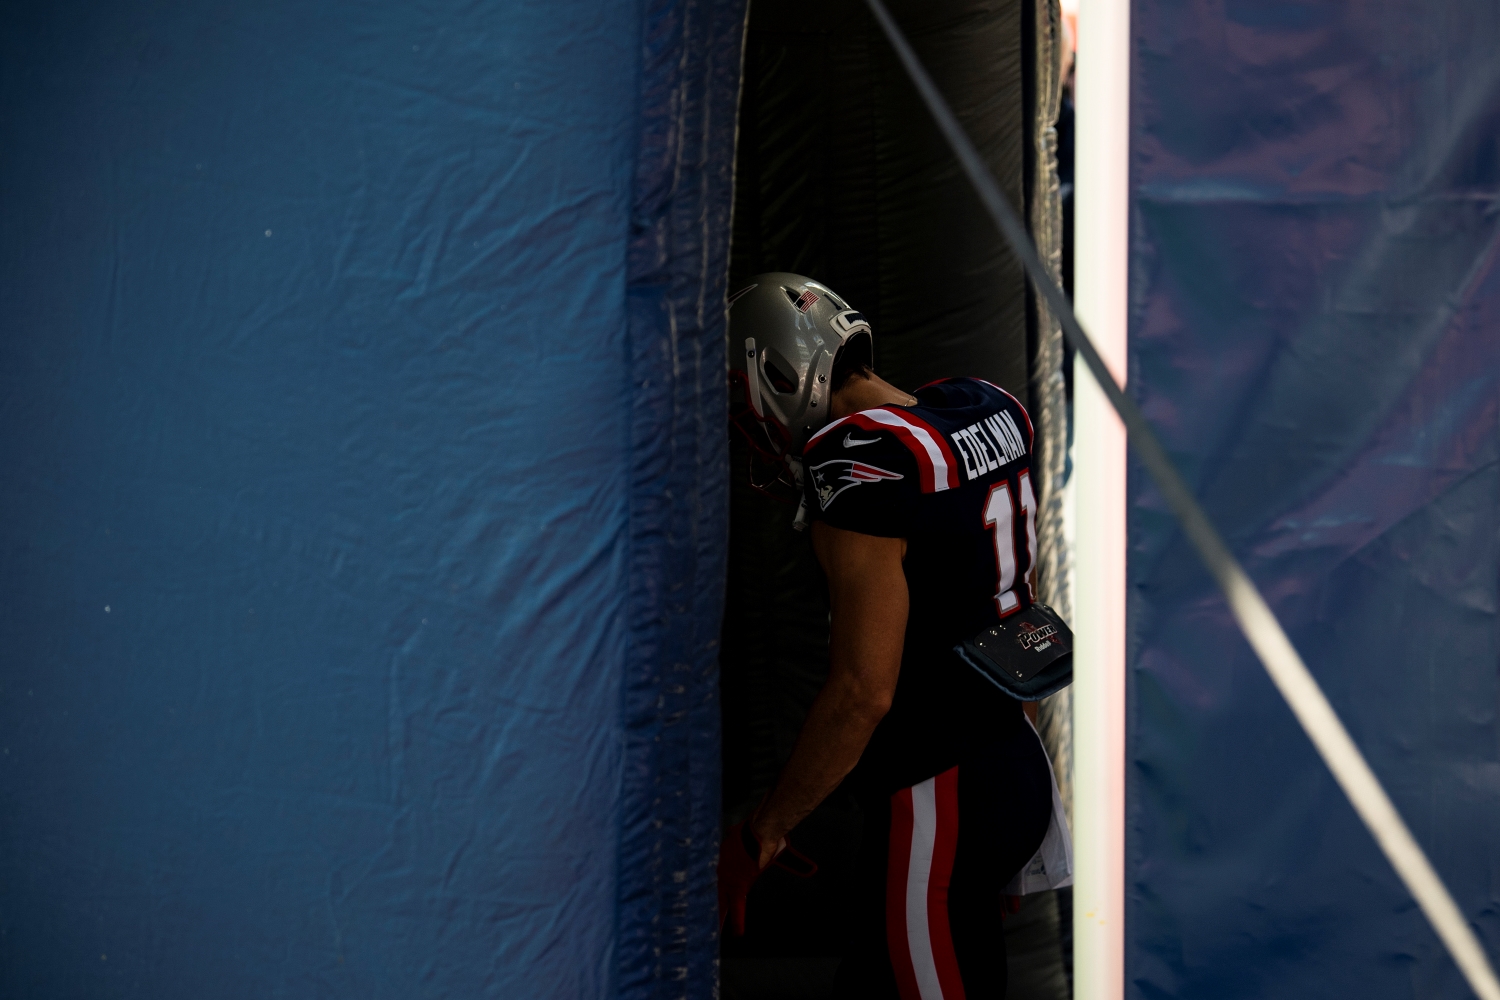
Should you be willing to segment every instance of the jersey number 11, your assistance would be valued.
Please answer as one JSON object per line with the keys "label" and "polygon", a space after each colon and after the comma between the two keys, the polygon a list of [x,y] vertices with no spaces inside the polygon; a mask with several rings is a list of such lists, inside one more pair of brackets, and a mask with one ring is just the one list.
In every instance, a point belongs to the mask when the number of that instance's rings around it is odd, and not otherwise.
{"label": "jersey number 11", "polygon": [[[998,581],[995,600],[999,616],[1004,617],[1018,610],[1019,602],[1015,589],[1017,585],[1017,566],[1014,525],[1015,505],[1009,481],[1002,481],[992,486],[983,509],[983,524],[993,533]],[[1022,471],[1018,478],[1019,505],[1025,519],[1026,566],[1028,573],[1035,563],[1036,544],[1035,521],[1036,505],[1028,471]],[[1027,587],[1028,598],[1033,599],[1028,581],[1023,578],[1020,584]]]}

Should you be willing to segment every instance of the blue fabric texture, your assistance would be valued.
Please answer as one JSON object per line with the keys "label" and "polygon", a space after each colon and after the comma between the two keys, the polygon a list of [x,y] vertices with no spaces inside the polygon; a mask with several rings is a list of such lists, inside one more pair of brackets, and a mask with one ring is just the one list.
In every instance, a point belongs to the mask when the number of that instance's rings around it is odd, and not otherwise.
{"label": "blue fabric texture", "polygon": [[[1500,581],[1500,240],[1500,11],[1471,2],[1437,8],[1404,0],[1394,4],[1134,4],[1130,387],[1273,608],[1492,956],[1500,956],[1500,770],[1497,597]],[[1467,997],[1458,972],[1274,690],[1143,470],[1132,466],[1130,493],[1127,993],[1134,998]]]}
{"label": "blue fabric texture", "polygon": [[9,5],[0,17],[0,896],[0,995],[11,997],[706,997],[714,979],[713,857],[719,809],[715,659],[725,547],[723,304],[742,2],[320,4],[318,2]]}

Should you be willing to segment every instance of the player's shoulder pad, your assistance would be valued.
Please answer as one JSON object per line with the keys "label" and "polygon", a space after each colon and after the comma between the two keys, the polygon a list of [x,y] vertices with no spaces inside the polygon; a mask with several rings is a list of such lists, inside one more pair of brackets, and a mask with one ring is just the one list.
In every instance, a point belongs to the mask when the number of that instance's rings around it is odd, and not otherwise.
{"label": "player's shoulder pad", "polygon": [[824,462],[839,461],[879,466],[878,459],[897,467],[886,471],[915,474],[921,492],[930,493],[959,487],[958,464],[944,435],[914,413],[904,408],[891,406],[866,410],[832,422],[814,435],[804,450],[804,462],[809,472]]}
{"label": "player's shoulder pad", "polygon": [[941,387],[950,396],[958,395],[971,405],[992,405],[997,409],[1010,411],[1013,418],[1025,435],[1025,444],[1028,450],[1034,445],[1034,430],[1028,412],[1018,399],[998,385],[976,377],[964,377],[940,380],[927,385]]}
{"label": "player's shoulder pad", "polygon": [[965,378],[964,381],[978,388],[1003,409],[1010,409],[1014,416],[1019,418],[1026,431],[1026,447],[1031,448],[1037,438],[1037,431],[1032,427],[1031,418],[1021,400],[1017,399],[994,382],[987,382],[982,378]]}

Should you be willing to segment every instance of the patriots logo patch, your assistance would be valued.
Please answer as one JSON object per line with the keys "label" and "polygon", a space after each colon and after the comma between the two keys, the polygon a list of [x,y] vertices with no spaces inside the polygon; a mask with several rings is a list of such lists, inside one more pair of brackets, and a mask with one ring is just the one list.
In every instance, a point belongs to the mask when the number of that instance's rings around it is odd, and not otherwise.
{"label": "patriots logo patch", "polygon": [[821,509],[826,511],[835,498],[845,490],[861,484],[904,479],[903,475],[862,462],[841,459],[828,461],[812,467],[813,482],[819,499]]}

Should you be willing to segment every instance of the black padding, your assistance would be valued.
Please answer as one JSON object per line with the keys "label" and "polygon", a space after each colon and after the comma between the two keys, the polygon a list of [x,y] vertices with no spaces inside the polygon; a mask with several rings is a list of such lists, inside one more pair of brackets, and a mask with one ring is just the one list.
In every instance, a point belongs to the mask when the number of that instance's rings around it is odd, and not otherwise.
{"label": "black padding", "polygon": [[[1027,401],[1026,307],[1023,274],[1007,251],[864,3],[843,0],[821,3],[757,0],[752,7],[741,104],[730,288],[757,273],[783,269],[824,281],[869,318],[874,329],[877,372],[908,390],[943,375],[984,377]],[[1027,144],[1022,76],[1022,5],[1015,2],[895,1],[889,6],[1014,204],[1021,207]]]}

